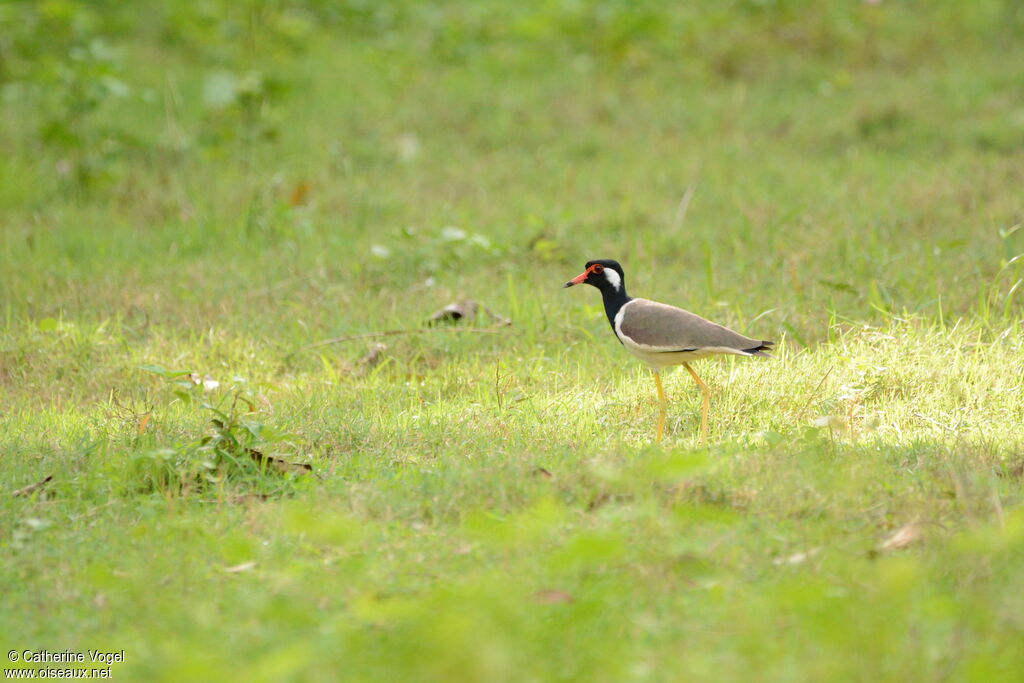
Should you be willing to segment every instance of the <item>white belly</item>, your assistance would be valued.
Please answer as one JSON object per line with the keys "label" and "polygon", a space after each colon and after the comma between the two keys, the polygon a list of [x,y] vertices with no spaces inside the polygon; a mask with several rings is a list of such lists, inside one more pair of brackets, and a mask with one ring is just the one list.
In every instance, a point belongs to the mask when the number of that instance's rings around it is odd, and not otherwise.
{"label": "white belly", "polygon": [[727,354],[740,355],[750,355],[735,350],[719,347],[702,348],[691,351],[665,352],[654,352],[647,350],[625,338],[620,338],[625,348],[655,371],[659,372],[665,368],[715,355]]}

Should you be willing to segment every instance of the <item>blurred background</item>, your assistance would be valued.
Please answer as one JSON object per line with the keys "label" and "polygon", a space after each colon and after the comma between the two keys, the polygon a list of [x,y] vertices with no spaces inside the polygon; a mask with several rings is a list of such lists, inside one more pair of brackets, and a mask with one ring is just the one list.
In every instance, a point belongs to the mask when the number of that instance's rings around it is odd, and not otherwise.
{"label": "blurred background", "polygon": [[297,306],[317,333],[357,327],[366,303],[379,318],[411,315],[412,293],[435,285],[450,293],[490,289],[510,277],[556,286],[590,257],[622,259],[634,292],[677,302],[739,325],[758,313],[807,343],[823,337],[829,315],[872,322],[899,311],[939,317],[1017,306],[1007,295],[1018,277],[1007,261],[1024,248],[1020,231],[1024,138],[1023,5],[1012,0],[863,1],[737,0],[677,4],[644,0],[440,1],[207,0],[198,2],[48,0],[0,4],[2,287],[8,317],[147,315],[186,326],[274,327],[282,312],[266,303]]}

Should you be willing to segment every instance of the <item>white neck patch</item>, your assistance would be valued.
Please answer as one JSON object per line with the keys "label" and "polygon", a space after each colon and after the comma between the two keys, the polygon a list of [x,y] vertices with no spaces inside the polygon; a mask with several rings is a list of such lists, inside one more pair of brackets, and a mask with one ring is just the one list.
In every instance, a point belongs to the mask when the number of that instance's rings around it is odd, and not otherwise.
{"label": "white neck patch", "polygon": [[621,290],[621,278],[617,271],[611,268],[606,267],[603,271],[608,281],[616,291]]}

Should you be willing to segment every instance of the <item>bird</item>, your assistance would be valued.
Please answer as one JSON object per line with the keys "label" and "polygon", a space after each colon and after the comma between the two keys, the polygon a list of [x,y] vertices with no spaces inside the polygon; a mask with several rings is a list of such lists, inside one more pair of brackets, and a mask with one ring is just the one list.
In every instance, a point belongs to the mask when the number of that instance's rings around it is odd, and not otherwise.
{"label": "bird", "polygon": [[660,443],[663,437],[667,406],[661,375],[666,368],[682,364],[703,392],[701,427],[701,443],[706,443],[711,390],[689,363],[710,356],[726,354],[745,356],[769,356],[775,342],[750,338],[681,308],[642,298],[631,298],[626,291],[624,270],[617,261],[609,259],[587,260],[584,272],[564,284],[565,288],[581,284],[592,285],[601,291],[606,314],[613,331],[622,345],[651,369],[655,380],[660,405],[656,442]]}

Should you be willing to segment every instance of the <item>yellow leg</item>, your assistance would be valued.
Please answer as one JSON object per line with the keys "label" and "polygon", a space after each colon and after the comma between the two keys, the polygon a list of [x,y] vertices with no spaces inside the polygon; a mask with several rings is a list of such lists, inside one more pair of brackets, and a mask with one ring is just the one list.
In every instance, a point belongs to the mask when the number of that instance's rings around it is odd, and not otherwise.
{"label": "yellow leg", "polygon": [[701,431],[701,442],[706,444],[707,438],[707,423],[710,400],[710,389],[687,362],[682,364],[700,387],[703,393],[703,401]]}
{"label": "yellow leg", "polygon": [[654,371],[654,377],[659,395],[660,409],[657,430],[656,443],[660,443],[663,437],[666,414],[667,399],[662,384],[660,373]]}

